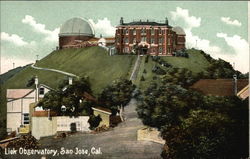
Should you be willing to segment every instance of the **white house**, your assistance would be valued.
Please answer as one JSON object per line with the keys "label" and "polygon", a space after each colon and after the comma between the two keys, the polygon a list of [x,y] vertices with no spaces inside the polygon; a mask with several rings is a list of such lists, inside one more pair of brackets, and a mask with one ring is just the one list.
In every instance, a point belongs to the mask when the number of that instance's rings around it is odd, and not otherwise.
{"label": "white house", "polygon": [[42,137],[50,136],[54,135],[58,132],[68,132],[73,130],[71,129],[75,129],[75,131],[82,132],[86,132],[90,131],[89,126],[90,126],[88,122],[89,118],[89,116],[80,116],[76,117],[62,116],[57,116],[55,112],[47,111],[49,110],[45,110],[43,111],[37,111],[33,112],[31,128],[32,135],[37,139],[39,139]]}
{"label": "white house", "polygon": [[36,102],[40,99],[38,98],[43,98],[46,93],[51,90],[51,88],[43,84],[41,84],[36,87],[38,89],[7,89],[7,96],[6,94],[7,102],[7,132],[9,133],[15,131],[19,134],[19,130],[20,126],[22,126],[29,125],[30,121],[30,104]]}

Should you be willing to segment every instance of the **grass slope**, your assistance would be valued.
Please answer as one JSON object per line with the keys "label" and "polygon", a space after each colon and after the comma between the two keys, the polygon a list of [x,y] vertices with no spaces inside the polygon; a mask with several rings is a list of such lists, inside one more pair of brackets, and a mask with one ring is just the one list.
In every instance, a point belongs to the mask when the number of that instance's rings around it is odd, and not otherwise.
{"label": "grass slope", "polygon": [[[46,68],[51,68],[60,70],[75,74],[79,76],[88,76],[92,85],[93,90],[95,94],[100,92],[101,89],[114,80],[121,77],[128,78],[132,69],[132,65],[134,64],[136,57],[131,55],[117,56],[109,56],[107,52],[103,48],[97,47],[88,47],[90,48],[74,49],[68,49],[55,51],[36,63],[35,66]],[[4,88],[25,88],[26,83],[32,76],[37,75],[39,79],[39,83],[45,84],[54,88],[57,88],[58,82],[65,78],[64,74],[48,71],[42,70],[38,70],[28,67],[18,73],[4,84]]]}
{"label": "grass slope", "polygon": [[[191,49],[187,50],[189,57],[190,58],[178,57],[162,56],[161,58],[163,59],[174,67],[177,68],[185,68],[190,70],[195,74],[206,70],[206,69],[209,65],[209,63],[205,57],[201,54],[199,50]],[[156,65],[160,67],[165,70],[166,70],[166,67],[161,66],[150,58],[148,59],[148,63],[145,63],[145,60],[143,59],[141,64],[137,79],[140,88],[144,90],[148,87],[151,82],[153,81],[157,83],[160,82],[161,78],[161,76],[156,74],[152,72],[152,68]],[[142,76],[143,75],[145,79],[145,81],[140,81],[140,80]],[[146,73],[143,73],[144,69],[146,70]],[[156,79],[153,79],[154,76],[156,76]]]}

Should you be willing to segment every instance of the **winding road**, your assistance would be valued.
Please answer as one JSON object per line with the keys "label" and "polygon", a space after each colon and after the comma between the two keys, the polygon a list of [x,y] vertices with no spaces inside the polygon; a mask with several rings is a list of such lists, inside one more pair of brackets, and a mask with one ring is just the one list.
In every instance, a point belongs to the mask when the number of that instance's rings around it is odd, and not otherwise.
{"label": "winding road", "polygon": [[68,76],[75,77],[79,78],[80,77],[74,74],[59,70],[55,69],[43,68],[35,66],[34,65],[36,64],[32,64],[31,67],[38,70],[42,70],[55,72],[63,74]]}

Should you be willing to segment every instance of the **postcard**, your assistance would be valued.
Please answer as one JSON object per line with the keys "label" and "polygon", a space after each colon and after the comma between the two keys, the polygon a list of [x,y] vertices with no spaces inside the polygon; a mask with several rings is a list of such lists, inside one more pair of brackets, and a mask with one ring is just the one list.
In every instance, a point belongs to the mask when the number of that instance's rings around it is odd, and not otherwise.
{"label": "postcard", "polygon": [[1,1],[1,10],[0,97],[0,158],[35,159],[71,158],[110,159],[208,159],[214,158],[223,159],[249,158],[249,150],[249,27],[250,3],[246,1],[118,1]]}

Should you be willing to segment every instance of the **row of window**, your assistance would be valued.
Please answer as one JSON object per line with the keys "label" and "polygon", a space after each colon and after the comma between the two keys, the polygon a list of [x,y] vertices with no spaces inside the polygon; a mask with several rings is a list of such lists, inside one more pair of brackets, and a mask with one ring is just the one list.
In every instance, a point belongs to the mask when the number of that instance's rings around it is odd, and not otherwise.
{"label": "row of window", "polygon": [[[123,52],[128,53],[130,52],[129,47],[124,47]],[[163,50],[163,49],[164,48],[160,47],[159,46],[158,53],[162,54]],[[152,48],[151,51],[151,52],[155,52],[157,49],[156,48]],[[170,52],[171,50],[171,48],[168,48],[168,53],[172,53]]]}
{"label": "row of window", "polygon": [[[147,31],[146,32],[147,29],[146,28],[142,28],[140,31],[141,34],[144,35],[145,35]],[[156,29],[152,28],[150,32],[152,36],[153,35],[156,33]],[[131,29],[123,29],[122,32],[123,30],[123,34],[129,34],[129,30]],[[158,34],[164,34],[164,30],[163,30],[159,28],[158,30]],[[133,29],[132,32],[133,35],[136,35],[137,31],[136,33],[136,29]]]}
{"label": "row of window", "polygon": [[[155,44],[155,38],[151,38],[150,40],[150,44]],[[141,40],[141,42],[146,42],[147,41],[147,37],[142,37]],[[159,44],[162,44],[163,43],[163,39],[165,38],[159,38],[158,41]],[[125,37],[124,39],[124,43],[129,43],[129,41],[128,37]],[[135,43],[137,42],[136,38],[133,38],[132,42]],[[168,44],[170,44],[170,38],[168,38]]]}

